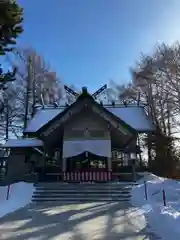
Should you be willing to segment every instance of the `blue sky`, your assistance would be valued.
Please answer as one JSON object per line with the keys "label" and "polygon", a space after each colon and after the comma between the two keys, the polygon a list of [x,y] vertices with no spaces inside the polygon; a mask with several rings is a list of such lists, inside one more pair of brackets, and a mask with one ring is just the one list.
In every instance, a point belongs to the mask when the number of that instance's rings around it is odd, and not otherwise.
{"label": "blue sky", "polygon": [[59,77],[63,79],[66,84],[73,84],[80,88],[85,85],[92,91],[106,83],[111,79],[119,83],[123,83],[130,80],[129,67],[133,66],[136,60],[138,60],[141,52],[151,52],[155,43],[164,41],[168,43],[179,39],[180,35],[179,20],[180,0],[80,0],[18,0],[18,2],[24,9],[24,32],[18,41],[18,45],[31,46],[41,55],[42,55]]}

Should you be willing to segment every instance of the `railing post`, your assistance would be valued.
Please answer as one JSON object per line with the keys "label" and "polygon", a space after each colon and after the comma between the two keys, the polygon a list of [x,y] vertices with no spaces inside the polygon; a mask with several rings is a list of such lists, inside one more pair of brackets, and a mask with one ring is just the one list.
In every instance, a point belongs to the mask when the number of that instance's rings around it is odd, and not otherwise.
{"label": "railing post", "polygon": [[145,198],[147,201],[148,197],[147,190],[147,185],[146,181],[144,181],[144,185],[145,193]]}
{"label": "railing post", "polygon": [[166,196],[164,188],[162,191],[163,197],[163,201],[165,207],[166,205]]}
{"label": "railing post", "polygon": [[7,192],[6,200],[10,199],[9,198],[10,186],[11,185],[8,185]]}

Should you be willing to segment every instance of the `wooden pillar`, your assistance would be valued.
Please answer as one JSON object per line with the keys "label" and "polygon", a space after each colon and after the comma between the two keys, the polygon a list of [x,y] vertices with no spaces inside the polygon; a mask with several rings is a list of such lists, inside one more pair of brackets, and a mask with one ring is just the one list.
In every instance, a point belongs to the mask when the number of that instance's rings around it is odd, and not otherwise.
{"label": "wooden pillar", "polygon": [[132,179],[135,183],[136,179],[136,155],[134,154],[130,154],[134,156],[131,156],[132,172]]}
{"label": "wooden pillar", "polygon": [[66,181],[67,180],[66,178],[66,174],[65,171],[66,173],[67,163],[67,158],[64,158],[63,156],[62,161],[62,168],[63,176],[63,180]]}
{"label": "wooden pillar", "polygon": [[62,161],[62,171],[65,172],[66,171],[67,163],[67,158],[64,158],[63,156]]}
{"label": "wooden pillar", "polygon": [[43,162],[41,176],[43,179],[44,181],[46,178],[46,163],[47,159],[46,156],[47,152],[45,148],[44,151]]}
{"label": "wooden pillar", "polygon": [[112,159],[113,158],[109,157],[107,159],[107,165],[108,171],[112,171]]}

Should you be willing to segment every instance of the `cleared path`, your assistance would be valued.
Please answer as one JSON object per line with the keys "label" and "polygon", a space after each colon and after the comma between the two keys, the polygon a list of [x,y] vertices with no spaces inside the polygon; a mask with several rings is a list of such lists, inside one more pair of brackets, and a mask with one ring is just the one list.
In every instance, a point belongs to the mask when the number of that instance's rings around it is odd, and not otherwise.
{"label": "cleared path", "polygon": [[151,233],[147,231],[146,221],[143,215],[139,212],[137,208],[132,207],[129,203],[115,202],[110,203],[106,202],[73,204],[63,203],[59,204],[54,202],[55,203],[37,204],[31,204],[23,208],[0,219],[0,239],[3,240],[57,240],[106,240],[104,239],[113,240],[147,240],[149,239],[154,240],[159,239]]}

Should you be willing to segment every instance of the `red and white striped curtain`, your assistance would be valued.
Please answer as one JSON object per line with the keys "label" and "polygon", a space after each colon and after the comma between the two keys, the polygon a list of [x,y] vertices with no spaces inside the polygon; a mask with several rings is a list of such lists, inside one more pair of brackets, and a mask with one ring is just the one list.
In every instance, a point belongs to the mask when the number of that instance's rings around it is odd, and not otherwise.
{"label": "red and white striped curtain", "polygon": [[93,181],[111,181],[112,179],[112,172],[108,171],[102,172],[104,171],[98,172],[94,171],[96,172],[64,172],[64,176],[63,177],[64,181],[80,181],[84,182]]}

